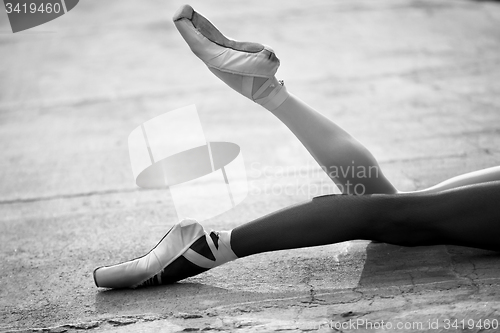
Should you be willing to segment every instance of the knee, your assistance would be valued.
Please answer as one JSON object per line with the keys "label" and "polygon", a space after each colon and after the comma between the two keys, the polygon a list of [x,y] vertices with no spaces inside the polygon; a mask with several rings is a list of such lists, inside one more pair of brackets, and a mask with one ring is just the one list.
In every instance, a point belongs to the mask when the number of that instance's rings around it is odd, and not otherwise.
{"label": "knee", "polygon": [[375,240],[396,245],[412,247],[426,245],[432,245],[436,243],[438,236],[430,223],[426,219],[424,211],[424,206],[419,203],[420,199],[416,196],[412,197],[402,194],[388,195],[381,200],[380,208],[385,210],[384,218],[373,223]]}

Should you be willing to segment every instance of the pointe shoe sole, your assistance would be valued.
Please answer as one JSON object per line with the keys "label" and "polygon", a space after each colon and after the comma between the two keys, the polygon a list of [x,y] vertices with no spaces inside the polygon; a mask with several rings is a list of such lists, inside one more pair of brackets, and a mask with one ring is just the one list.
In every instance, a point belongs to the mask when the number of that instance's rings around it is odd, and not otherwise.
{"label": "pointe shoe sole", "polygon": [[177,28],[193,52],[208,66],[228,73],[248,76],[268,78],[273,77],[279,67],[280,63],[273,50],[267,46],[258,43],[242,42],[235,41],[227,38],[207,19],[197,12],[189,5],[184,5],[174,15],[173,20]]}

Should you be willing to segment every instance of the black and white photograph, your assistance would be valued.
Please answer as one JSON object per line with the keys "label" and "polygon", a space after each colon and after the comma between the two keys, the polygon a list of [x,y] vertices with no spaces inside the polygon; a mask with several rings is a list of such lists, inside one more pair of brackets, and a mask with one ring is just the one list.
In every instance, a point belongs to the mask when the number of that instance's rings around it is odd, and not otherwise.
{"label": "black and white photograph", "polygon": [[313,0],[309,1],[149,0],[3,0],[0,18],[0,333],[150,332],[318,332],[500,332],[500,0]]}

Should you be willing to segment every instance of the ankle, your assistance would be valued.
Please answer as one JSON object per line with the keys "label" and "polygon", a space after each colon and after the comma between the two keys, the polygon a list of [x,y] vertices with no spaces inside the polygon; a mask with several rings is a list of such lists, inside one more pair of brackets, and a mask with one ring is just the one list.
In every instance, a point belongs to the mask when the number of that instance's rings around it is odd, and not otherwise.
{"label": "ankle", "polygon": [[289,96],[283,81],[279,81],[275,76],[267,77],[260,77],[228,73],[212,67],[208,67],[210,71],[225,83],[231,88],[241,94],[270,111],[272,111],[279,107]]}
{"label": "ankle", "polygon": [[[217,232],[212,231],[205,237],[210,237],[212,241],[215,248],[211,248],[212,251],[216,259],[214,268],[228,262],[238,259],[238,257],[233,251],[231,247],[231,236],[232,230],[225,231]],[[209,247],[211,245],[209,241]]]}
{"label": "ankle", "polygon": [[266,93],[269,89],[269,93],[264,97],[253,100],[268,110],[272,112],[282,105],[288,98],[289,94],[282,80],[278,81],[274,76],[273,78],[276,82],[271,83],[267,89],[263,92]]}

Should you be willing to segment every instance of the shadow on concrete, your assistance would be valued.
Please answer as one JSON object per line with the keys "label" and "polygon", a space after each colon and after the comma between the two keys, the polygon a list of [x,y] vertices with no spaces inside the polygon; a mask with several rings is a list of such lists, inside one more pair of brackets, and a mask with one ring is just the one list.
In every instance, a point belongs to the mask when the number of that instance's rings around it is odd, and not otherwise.
{"label": "shadow on concrete", "polygon": [[[134,289],[111,289],[99,291],[95,297],[95,301],[96,311],[100,314],[123,315],[123,314],[140,312],[145,313],[149,312],[154,313],[158,313],[160,308],[166,308],[167,310],[186,311],[193,308],[193,303],[189,302],[188,298],[199,299],[202,295],[204,299],[209,298],[211,294],[219,296],[230,293],[225,289],[197,283],[181,283]],[[168,304],[168,306],[162,306],[162,303]]]}
{"label": "shadow on concrete", "polygon": [[[374,293],[382,295],[391,289],[402,290],[435,290],[472,286],[483,283],[500,282],[500,253],[496,252],[455,246],[442,246],[403,247],[382,243],[370,243],[366,248],[366,260],[356,289],[371,289]],[[165,314],[181,312],[189,313],[209,310],[211,308],[239,303],[258,302],[271,297],[277,301],[292,296],[298,296],[303,293],[296,292],[289,295],[285,293],[268,293],[243,291],[235,292],[234,288],[223,288],[200,283],[179,282],[174,284],[135,289],[111,290],[98,291],[95,297],[95,307],[98,314],[108,316],[119,316],[137,314]],[[316,271],[315,278],[320,278],[320,274]],[[342,296],[335,293],[335,299]],[[339,290],[334,288],[328,291]]]}
{"label": "shadow on concrete", "polygon": [[366,259],[359,283],[359,288],[405,287],[412,287],[417,286],[431,289],[446,284],[450,284],[458,286],[462,284],[470,284],[474,281],[500,279],[500,253],[491,251],[455,246],[443,246],[403,247],[381,243],[370,243],[366,249]]}

